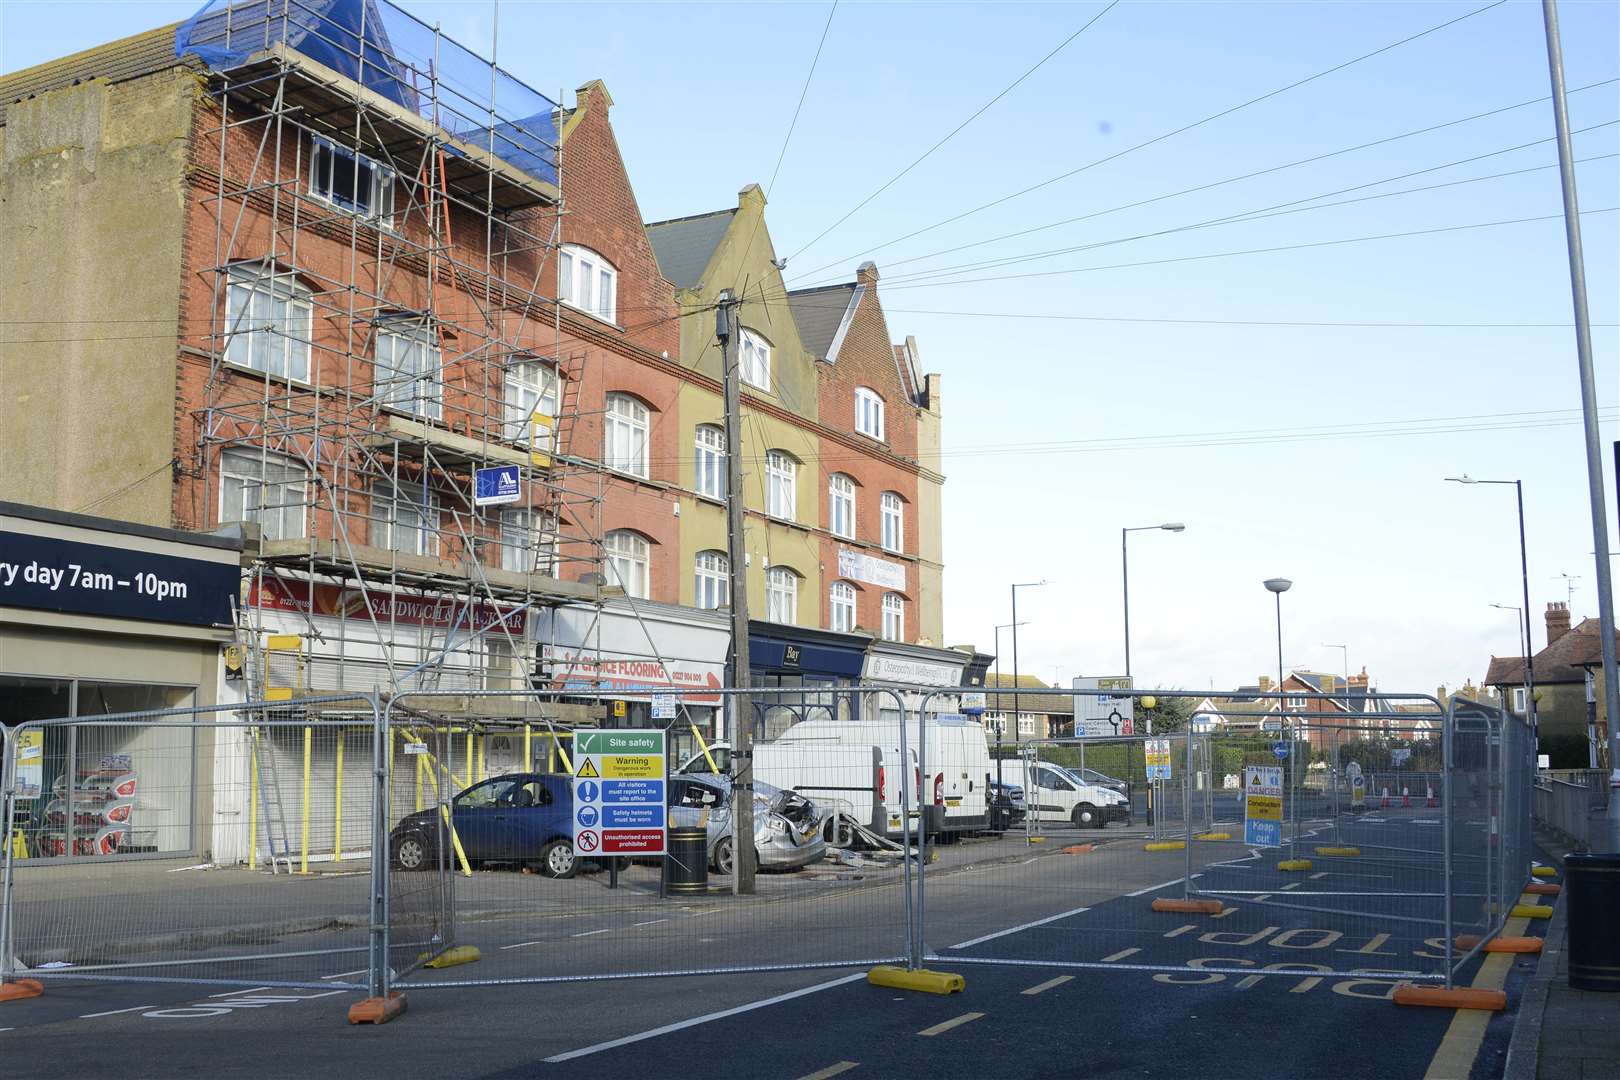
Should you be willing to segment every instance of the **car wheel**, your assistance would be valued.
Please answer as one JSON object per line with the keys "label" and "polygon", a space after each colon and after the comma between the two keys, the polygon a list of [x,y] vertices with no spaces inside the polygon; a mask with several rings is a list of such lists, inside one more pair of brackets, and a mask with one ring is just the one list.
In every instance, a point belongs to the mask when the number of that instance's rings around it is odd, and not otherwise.
{"label": "car wheel", "polygon": [[421,837],[414,835],[407,835],[394,842],[394,864],[397,869],[404,871],[417,871],[428,869],[433,860],[427,844]]}
{"label": "car wheel", "polygon": [[547,844],[541,854],[541,869],[545,876],[558,879],[572,878],[579,869],[579,861],[576,857],[571,841],[558,839]]}
{"label": "car wheel", "polygon": [[825,840],[830,845],[839,848],[848,848],[854,845],[855,835],[853,826],[847,821],[841,819],[836,822],[829,820],[825,830]]}
{"label": "car wheel", "polygon": [[1088,803],[1082,803],[1074,808],[1071,819],[1076,828],[1099,828],[1103,826],[1103,820],[1094,806]]}
{"label": "car wheel", "polygon": [[732,841],[730,837],[722,837],[716,844],[714,851],[714,867],[717,873],[724,875],[731,875],[734,870],[734,857]]}

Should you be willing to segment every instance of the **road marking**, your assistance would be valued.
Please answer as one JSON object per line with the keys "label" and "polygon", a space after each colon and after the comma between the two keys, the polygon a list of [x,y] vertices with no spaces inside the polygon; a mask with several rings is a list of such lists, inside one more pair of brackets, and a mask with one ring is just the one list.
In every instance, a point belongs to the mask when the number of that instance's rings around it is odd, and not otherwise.
{"label": "road marking", "polygon": [[529,942],[518,943],[500,947],[501,951],[541,944],[545,943],[542,941],[527,941]]}
{"label": "road marking", "polygon": [[1186,924],[1162,935],[1167,938],[1172,938],[1183,934],[1196,928],[1194,924]]}
{"label": "road marking", "polygon": [[1103,958],[1102,962],[1109,963],[1124,959],[1141,951],[1141,948],[1128,948]]}
{"label": "road marking", "polygon": [[366,974],[370,969],[356,969],[358,970],[320,977],[323,980],[333,980],[359,974]]}
{"label": "road marking", "polygon": [[848,1061],[841,1061],[830,1066],[801,1078],[801,1080],[827,1080],[857,1067],[859,1063]]}
{"label": "road marking", "polygon": [[666,1034],[806,996],[824,990],[867,979],[864,971],[747,1004],[666,1025],[633,1035],[592,1045],[546,1058],[546,1063],[560,1063],[603,1051],[661,1036]]}
{"label": "road marking", "polygon": [[1194,874],[1189,878],[1185,879],[1180,877],[1158,884],[1124,894],[1127,897],[1138,897],[1163,888],[1180,883],[1184,880],[1191,880],[1204,876],[1201,874]]}
{"label": "road marking", "polygon": [[632,924],[632,928],[644,926],[653,925],[670,921],[668,918],[648,921]]}
{"label": "road marking", "polygon": [[1310,875],[1310,880],[1318,880],[1327,876],[1331,872],[1324,871],[1317,872]]}
{"label": "road marking", "polygon": [[146,1010],[156,1007],[152,1005],[143,1005],[140,1006],[81,1015],[80,1019],[96,1018]]}
{"label": "road marking", "polygon": [[1295,889],[1299,887],[1300,883],[1296,881],[1282,886],[1280,890],[1285,891]]}
{"label": "road marking", "polygon": [[929,1037],[936,1036],[950,1030],[983,1017],[985,1014],[981,1012],[968,1012],[954,1018],[921,1030],[917,1034],[921,1036]]}
{"label": "road marking", "polygon": [[601,929],[578,933],[571,935],[572,938],[577,938],[596,935],[604,933],[612,932],[612,928]]}
{"label": "road marking", "polygon": [[238,990],[216,994],[209,995],[210,998],[222,998],[245,994],[257,993],[271,988],[267,986],[261,986],[252,989]]}
{"label": "road marking", "polygon": [[1080,907],[1062,913],[969,940],[949,947],[953,949],[960,949],[969,947],[1059,920],[1088,911],[1090,907]]}
{"label": "road marking", "polygon": [[1021,991],[1022,996],[1034,996],[1073,980],[1074,976],[1059,976]]}
{"label": "road marking", "polygon": [[[1494,1014],[1485,1010],[1457,1009],[1425,1074],[1425,1080],[1438,1080],[1443,1077],[1469,1076],[1483,1043],[1487,1024]],[[1501,990],[1504,986],[1514,958],[1509,954],[1494,953],[1486,955],[1471,985],[1475,988]],[[1503,923],[1502,936],[1521,936],[1528,927],[1528,919],[1511,917]]]}

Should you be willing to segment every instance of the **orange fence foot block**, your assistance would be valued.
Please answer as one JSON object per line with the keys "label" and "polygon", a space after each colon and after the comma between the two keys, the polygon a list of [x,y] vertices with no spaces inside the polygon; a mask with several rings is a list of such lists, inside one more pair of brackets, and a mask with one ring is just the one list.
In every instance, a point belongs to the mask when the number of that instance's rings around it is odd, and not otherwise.
{"label": "orange fence foot block", "polygon": [[1397,984],[1392,999],[1396,1004],[1456,1009],[1470,1009],[1490,1011],[1502,1011],[1506,1005],[1506,995],[1504,991],[1461,987],[1450,989],[1434,986],[1417,986],[1406,983]]}
{"label": "orange fence foot block", "polygon": [[368,998],[351,1006],[348,1013],[349,1024],[385,1024],[406,1012],[406,998],[402,992],[395,991],[382,998]]}
{"label": "orange fence foot block", "polygon": [[1094,849],[1094,845],[1090,843],[1083,843],[1068,846],[1061,849],[1063,854],[1073,855],[1086,854],[1091,853]]}
{"label": "orange fence foot block", "polygon": [[1534,895],[1553,896],[1559,895],[1561,891],[1561,885],[1554,883],[1534,881],[1524,887],[1523,892]]}
{"label": "orange fence foot block", "polygon": [[[1483,951],[1489,953],[1531,954],[1540,953],[1542,949],[1542,939],[1528,936],[1504,936],[1491,939],[1485,943]],[[1453,942],[1457,949],[1465,952],[1480,944],[1481,939],[1479,935],[1457,935]]]}
{"label": "orange fence foot block", "polygon": [[38,997],[43,993],[43,985],[39,980],[23,979],[11,982],[0,984],[0,1002]]}
{"label": "orange fence foot block", "polygon": [[1152,910],[1159,912],[1219,915],[1223,909],[1222,901],[1207,899],[1183,899],[1157,898],[1152,903]]}

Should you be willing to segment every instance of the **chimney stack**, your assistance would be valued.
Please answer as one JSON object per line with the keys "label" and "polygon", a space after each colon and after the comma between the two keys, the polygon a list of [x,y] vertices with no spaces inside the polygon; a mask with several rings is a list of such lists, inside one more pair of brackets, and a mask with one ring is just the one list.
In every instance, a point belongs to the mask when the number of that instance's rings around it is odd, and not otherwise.
{"label": "chimney stack", "polygon": [[1570,631],[1571,624],[1570,614],[1566,603],[1562,602],[1548,602],[1545,618],[1548,647]]}
{"label": "chimney stack", "polygon": [[1258,685],[1261,692],[1270,692],[1273,688],[1273,683],[1271,679],[1268,675],[1260,675],[1258,681]]}
{"label": "chimney stack", "polygon": [[1368,689],[1370,682],[1370,678],[1364,665],[1359,674],[1350,676],[1347,685],[1354,688]]}

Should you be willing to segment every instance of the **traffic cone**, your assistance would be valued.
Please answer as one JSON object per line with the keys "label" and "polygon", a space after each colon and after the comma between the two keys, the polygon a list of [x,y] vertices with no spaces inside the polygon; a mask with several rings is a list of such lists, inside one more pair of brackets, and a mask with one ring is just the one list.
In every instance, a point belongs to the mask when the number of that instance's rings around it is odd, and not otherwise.
{"label": "traffic cone", "polygon": [[1387,784],[1382,790],[1381,808],[1389,808],[1391,805],[1389,789],[1388,790]]}
{"label": "traffic cone", "polygon": [[1436,808],[1439,804],[1432,785],[1427,785],[1427,796],[1425,806],[1431,808]]}
{"label": "traffic cone", "polygon": [[1411,804],[1409,788],[1403,786],[1402,793],[1402,806],[1405,808],[1410,808]]}

